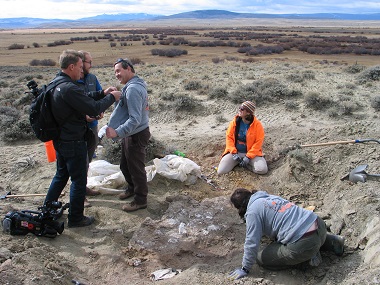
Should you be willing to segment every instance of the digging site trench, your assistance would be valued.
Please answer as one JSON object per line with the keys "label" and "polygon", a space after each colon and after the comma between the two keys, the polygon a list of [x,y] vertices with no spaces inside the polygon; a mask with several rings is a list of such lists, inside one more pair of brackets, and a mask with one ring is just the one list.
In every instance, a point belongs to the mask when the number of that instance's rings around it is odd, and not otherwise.
{"label": "digging site trench", "polygon": [[[379,137],[379,124],[378,111],[370,107],[369,100],[379,88],[379,82],[358,86],[352,99],[362,106],[351,116],[329,117],[323,111],[309,110],[301,97],[293,100],[299,107],[290,111],[280,102],[258,106],[256,115],[264,125],[266,137],[263,149],[269,166],[269,174],[260,176],[238,167],[228,174],[217,176],[215,169],[225,145],[225,129],[240,105],[221,100],[212,100],[194,93],[203,108],[190,112],[178,112],[157,104],[159,92],[171,86],[161,86],[152,80],[155,87],[151,96],[151,132],[155,141],[165,148],[175,148],[184,152],[188,158],[200,166],[202,174],[219,187],[214,187],[201,179],[190,185],[157,174],[149,184],[148,209],[125,214],[121,209],[123,202],[114,195],[103,195],[88,198],[93,206],[85,210],[86,215],[94,215],[97,223],[87,228],[65,228],[62,234],[52,239],[32,235],[14,236],[0,232],[0,284],[72,284],[72,280],[87,284],[195,284],[380,284],[379,180],[353,183],[340,179],[358,165],[368,164],[368,173],[380,173],[379,154],[380,143],[346,144],[293,149],[288,147],[301,144]],[[237,187],[260,189],[286,198],[300,206],[312,210],[324,219],[330,231],[345,237],[345,253],[340,257],[322,251],[323,262],[317,267],[297,267],[291,270],[269,271],[254,265],[248,277],[235,281],[227,280],[228,273],[241,265],[245,232],[245,225],[229,202],[230,195]],[[1,190],[3,194],[11,190],[13,194],[46,193],[55,171],[55,163],[47,163],[44,145],[36,141],[1,144]],[[316,89],[338,99],[340,92],[334,93],[335,87],[355,80],[357,75],[344,73],[345,66],[332,65],[327,68],[305,64],[291,65],[279,63],[254,63],[257,78],[272,77],[274,65],[283,74],[299,69],[315,69],[316,80],[305,84],[304,89]],[[42,205],[44,197],[1,199],[0,212],[2,217],[11,210],[35,210]],[[152,272],[169,268],[178,271],[176,276],[155,282],[150,279]],[[211,67],[217,71],[210,74],[211,80],[223,82],[220,71],[225,64]],[[243,66],[228,66],[234,75],[251,68]],[[153,67],[148,71],[141,67],[142,76],[147,78],[158,71]],[[169,67],[180,75],[189,70],[179,65]],[[212,68],[206,63],[198,67],[197,73],[206,72]],[[151,155],[166,154],[163,148],[152,148]],[[69,184],[62,199],[63,203],[68,201]],[[173,78],[172,86],[180,87],[181,81]],[[60,220],[67,222],[67,211]],[[238,86],[242,81],[236,80],[231,86]],[[263,237],[262,244],[271,242]]]}

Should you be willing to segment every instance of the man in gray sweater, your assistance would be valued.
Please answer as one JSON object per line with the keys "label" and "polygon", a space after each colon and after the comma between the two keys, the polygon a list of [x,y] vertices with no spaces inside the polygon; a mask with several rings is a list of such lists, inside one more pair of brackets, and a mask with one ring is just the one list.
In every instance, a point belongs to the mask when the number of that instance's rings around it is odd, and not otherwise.
{"label": "man in gray sweater", "polygon": [[[275,195],[271,195],[264,191],[248,190],[243,188],[239,188],[235,190],[230,199],[232,204],[239,210],[239,215],[246,223],[246,237],[244,247],[244,252],[242,266],[229,274],[229,279],[238,279],[246,276],[253,265],[256,261],[262,267],[273,270],[278,270],[285,269],[304,262],[308,262],[312,266],[318,266],[322,259],[319,250],[325,250],[334,252],[338,256],[343,255],[344,245],[344,239],[343,237],[327,233],[326,225],[324,221],[313,212],[299,207],[285,199]],[[259,251],[260,241],[263,235],[264,235],[275,241]]]}
{"label": "man in gray sweater", "polygon": [[133,211],[147,207],[147,198],[148,190],[146,173],[145,168],[145,162],[146,148],[150,139],[149,122],[149,108],[147,90],[147,86],[144,80],[137,76],[131,61],[126,58],[124,59],[120,58],[115,62],[114,67],[115,75],[121,84],[125,84],[121,92],[120,100],[117,105],[110,118],[106,132],[106,136],[115,140],[122,139],[122,152],[120,162],[120,168],[128,184],[126,191],[118,196],[122,200],[130,197],[134,197],[133,201],[123,206],[122,209],[127,212]]}

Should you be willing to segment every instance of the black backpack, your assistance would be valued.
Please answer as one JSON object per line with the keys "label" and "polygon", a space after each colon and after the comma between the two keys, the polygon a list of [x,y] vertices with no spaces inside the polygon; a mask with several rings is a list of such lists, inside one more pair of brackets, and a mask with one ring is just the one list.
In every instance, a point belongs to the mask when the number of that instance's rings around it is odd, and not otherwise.
{"label": "black backpack", "polygon": [[64,76],[58,76],[46,86],[45,84],[41,89],[37,89],[37,85],[33,80],[26,85],[32,90],[31,92],[35,97],[32,102],[30,106],[30,110],[29,119],[32,128],[37,138],[43,142],[45,142],[59,138],[60,132],[60,127],[61,127],[55,119],[52,112],[51,105],[51,96],[53,96],[54,91],[56,87],[60,84],[64,82],[70,82],[71,80]]}

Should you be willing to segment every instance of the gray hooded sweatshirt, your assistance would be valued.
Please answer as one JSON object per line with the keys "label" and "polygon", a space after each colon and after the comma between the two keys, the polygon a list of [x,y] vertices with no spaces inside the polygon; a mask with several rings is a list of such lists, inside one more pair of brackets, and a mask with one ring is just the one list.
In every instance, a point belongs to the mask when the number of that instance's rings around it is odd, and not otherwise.
{"label": "gray hooded sweatshirt", "polygon": [[284,244],[294,243],[302,237],[318,217],[311,211],[301,208],[290,202],[278,196],[271,195],[264,191],[259,191],[254,194],[250,198],[245,216],[246,222],[246,236],[244,248],[244,253],[242,266],[249,270],[255,263],[262,236],[265,235],[279,243]]}
{"label": "gray hooded sweatshirt", "polygon": [[126,83],[121,92],[122,92],[120,99],[115,109],[111,115],[108,126],[114,128],[118,136],[118,137],[114,139],[118,139],[133,135],[145,129],[149,126],[149,108],[147,90],[147,85],[143,79],[142,79],[136,75]]}

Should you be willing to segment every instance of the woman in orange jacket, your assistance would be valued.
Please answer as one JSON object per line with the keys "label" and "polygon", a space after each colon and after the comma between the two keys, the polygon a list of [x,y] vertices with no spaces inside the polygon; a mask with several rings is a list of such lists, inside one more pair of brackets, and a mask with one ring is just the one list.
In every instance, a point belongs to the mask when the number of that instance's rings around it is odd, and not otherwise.
{"label": "woman in orange jacket", "polygon": [[239,165],[248,169],[258,174],[266,174],[268,170],[267,164],[265,158],[263,157],[262,146],[264,139],[264,129],[260,121],[254,115],[256,107],[254,102],[246,101],[239,107],[239,112],[230,123],[226,133],[226,147],[218,167],[217,174],[224,174],[232,170],[235,166]]}

